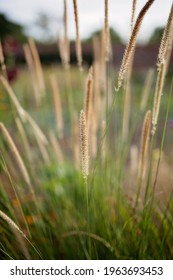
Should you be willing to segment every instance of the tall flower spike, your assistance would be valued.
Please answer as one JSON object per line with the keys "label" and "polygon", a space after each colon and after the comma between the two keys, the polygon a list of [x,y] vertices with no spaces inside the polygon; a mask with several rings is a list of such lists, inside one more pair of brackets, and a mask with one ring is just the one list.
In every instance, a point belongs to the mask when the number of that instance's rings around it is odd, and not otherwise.
{"label": "tall flower spike", "polygon": [[89,70],[89,71],[86,83],[85,104],[84,103],[85,110],[86,122],[88,130],[89,128],[89,121],[91,109],[92,100],[93,84],[93,67],[91,66]]}
{"label": "tall flower spike", "polygon": [[166,64],[162,63],[160,66],[160,67],[157,78],[155,90],[154,101],[152,116],[152,134],[154,135],[156,130],[158,119],[159,112],[160,108],[161,97],[163,93],[163,89],[165,76],[165,70]]}
{"label": "tall flower spike", "polygon": [[133,0],[132,6],[132,10],[131,21],[131,32],[133,29],[134,21],[135,17],[135,13],[136,9],[137,0]]}
{"label": "tall flower spike", "polygon": [[89,172],[89,167],[88,169],[89,164],[88,147],[88,137],[87,132],[86,119],[85,112],[82,110],[81,109],[80,116],[80,147],[81,153],[82,171],[83,177],[86,182]]}
{"label": "tall flower spike", "polygon": [[78,11],[77,0],[73,0],[74,12],[75,17],[76,33],[76,52],[78,64],[79,68],[82,69],[82,53],[81,44],[79,32],[79,20]]}
{"label": "tall flower spike", "polygon": [[69,42],[68,38],[68,34],[67,19],[68,19],[67,16],[67,5],[66,0],[64,0],[64,49],[65,47],[64,54],[64,66],[67,70],[69,67],[70,57]]}
{"label": "tall flower spike", "polygon": [[16,238],[18,241],[21,249],[23,253],[26,258],[27,259],[31,259],[30,255],[23,239],[23,238],[27,240],[27,238],[25,234],[23,232],[12,219],[3,212],[0,209],[0,217],[5,221],[6,221],[16,237]]}
{"label": "tall flower spike", "polygon": [[109,45],[109,29],[108,14],[108,7],[109,5],[108,0],[105,0],[105,25],[104,29],[105,27],[104,33],[105,31],[105,61],[108,61],[109,59],[109,48],[110,50]]}
{"label": "tall flower spike", "polygon": [[120,88],[124,79],[125,74],[127,70],[131,57],[133,54],[136,44],[137,36],[139,31],[144,17],[146,13],[155,0],[148,0],[140,12],[133,29],[130,39],[124,54],[120,69],[118,77],[117,87],[114,89],[118,92]]}
{"label": "tall flower spike", "polygon": [[169,16],[167,22],[166,27],[165,27],[161,42],[159,50],[157,66],[158,67],[158,71],[160,70],[162,62],[164,65],[165,61],[165,58],[167,49],[170,36],[172,36],[173,22],[173,4],[172,4]]}

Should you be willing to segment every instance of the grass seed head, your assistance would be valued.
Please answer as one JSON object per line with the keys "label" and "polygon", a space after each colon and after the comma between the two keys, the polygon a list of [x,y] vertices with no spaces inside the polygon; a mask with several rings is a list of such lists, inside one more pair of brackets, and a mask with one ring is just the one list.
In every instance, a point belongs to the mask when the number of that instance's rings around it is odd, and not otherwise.
{"label": "grass seed head", "polygon": [[92,101],[93,84],[93,67],[91,66],[89,70],[88,76],[87,78],[86,85],[85,102],[84,106],[85,108],[85,112],[87,127],[89,127],[89,121],[91,109]]}
{"label": "grass seed head", "polygon": [[78,64],[79,68],[82,69],[82,52],[81,43],[79,31],[79,16],[78,11],[77,0],[73,0],[74,13],[75,17],[76,34],[76,52]]}
{"label": "grass seed head", "polygon": [[80,147],[81,153],[82,171],[83,177],[86,182],[89,172],[89,167],[88,169],[89,164],[88,147],[88,140],[86,120],[86,116],[84,111],[82,110],[81,109],[80,116]]}
{"label": "grass seed head", "polygon": [[124,54],[120,69],[118,77],[117,87],[115,89],[116,91],[120,91],[119,90],[122,85],[122,83],[130,61],[131,60],[131,56],[133,55],[136,44],[137,36],[139,32],[143,19],[146,13],[155,0],[148,0],[140,12],[133,29],[130,39]]}
{"label": "grass seed head", "polygon": [[159,71],[161,67],[161,64],[164,64],[166,59],[166,53],[170,39],[171,36],[172,38],[173,22],[173,4],[172,4],[169,16],[167,22],[167,23],[164,30],[161,42],[159,50],[157,66]]}

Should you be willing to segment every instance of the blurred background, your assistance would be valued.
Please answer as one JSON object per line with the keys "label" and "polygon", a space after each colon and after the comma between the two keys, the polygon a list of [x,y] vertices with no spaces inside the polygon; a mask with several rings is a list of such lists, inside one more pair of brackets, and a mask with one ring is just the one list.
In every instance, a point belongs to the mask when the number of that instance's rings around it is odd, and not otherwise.
{"label": "blurred background", "polygon": [[[27,41],[27,37],[31,36],[35,39],[41,59],[43,64],[56,63],[60,62],[59,52],[57,46],[57,39],[59,34],[63,35],[63,0],[32,0],[28,1],[18,0],[0,0],[0,36],[6,57],[6,63],[11,73],[9,73],[9,80],[13,80],[13,75],[15,78],[14,64],[24,64],[24,55],[22,45]],[[138,40],[138,45],[135,56],[134,69],[141,70],[155,65],[159,44],[163,29],[167,19],[171,5],[172,0],[162,1],[164,0],[156,0],[144,19]],[[127,43],[130,33],[130,20],[132,4],[133,1],[125,0],[117,1],[109,0],[109,19],[111,39],[113,55],[113,63],[115,67],[119,67],[125,47],[125,43]],[[99,34],[103,28],[104,24],[104,0],[86,1],[78,0],[79,12],[80,35],[82,39],[83,57],[86,64],[91,64],[92,60],[92,40],[93,34]],[[68,18],[68,35],[71,41],[71,46],[70,50],[71,58],[71,63],[76,63],[75,52],[75,28],[73,8],[73,0],[67,0]],[[144,0],[137,0],[137,9],[135,18],[146,1]],[[173,64],[172,59],[170,67],[172,68]]]}

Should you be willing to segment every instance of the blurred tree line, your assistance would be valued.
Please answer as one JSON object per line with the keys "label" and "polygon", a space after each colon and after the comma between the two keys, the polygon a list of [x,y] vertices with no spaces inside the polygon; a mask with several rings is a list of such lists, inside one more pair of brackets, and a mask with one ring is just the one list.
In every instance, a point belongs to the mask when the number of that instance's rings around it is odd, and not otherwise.
{"label": "blurred tree line", "polygon": [[1,25],[0,32],[0,37],[2,41],[6,38],[10,36],[14,37],[18,42],[22,42],[21,43],[26,41],[26,36],[22,26],[21,25],[11,21],[3,14],[0,14],[0,27]]}
{"label": "blurred tree line", "polygon": [[[26,41],[27,39],[27,35],[26,35],[23,27],[19,24],[8,19],[5,15],[1,13],[0,16],[0,27],[1,25],[0,32],[0,39],[3,41],[6,37],[11,36],[15,38],[18,42],[22,43]],[[42,33],[48,35],[49,28],[50,28],[48,23],[49,19],[50,18],[46,15],[41,13],[42,14],[39,14],[37,19],[35,22],[35,26],[36,26],[42,30]],[[149,40],[148,43],[159,43],[162,36],[163,31],[163,27],[159,27],[154,30],[154,31]],[[110,28],[110,35],[112,43],[120,43],[123,41],[122,40],[119,34],[112,28]],[[88,43],[92,42],[92,40],[93,36],[98,35],[98,37],[101,33],[101,29],[94,32],[84,41]]]}

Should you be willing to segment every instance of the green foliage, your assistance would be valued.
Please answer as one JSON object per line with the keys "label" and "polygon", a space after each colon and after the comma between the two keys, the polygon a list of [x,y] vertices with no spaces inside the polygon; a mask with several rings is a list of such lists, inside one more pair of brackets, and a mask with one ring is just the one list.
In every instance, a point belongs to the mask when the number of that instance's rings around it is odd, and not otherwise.
{"label": "green foliage", "polygon": [[7,37],[9,36],[13,36],[14,38],[20,42],[22,42],[26,41],[26,37],[24,33],[23,28],[22,26],[9,20],[4,14],[0,14],[0,27],[1,25],[0,32],[0,37],[2,41]]}
{"label": "green foliage", "polygon": [[156,43],[156,44],[160,43],[163,33],[164,29],[163,27],[159,27],[155,29],[149,40],[149,43]]}
{"label": "green foliage", "polygon": [[[30,174],[36,197],[36,203],[23,181],[19,172],[14,172],[14,167],[9,165],[11,153],[4,140],[1,142],[2,150],[0,174],[2,181],[0,188],[0,209],[12,218],[27,236],[29,242],[25,239],[25,245],[32,259],[145,259],[172,259],[173,254],[172,249],[173,242],[172,231],[172,197],[164,201],[164,207],[158,207],[159,203],[151,203],[153,183],[150,187],[151,192],[146,204],[144,208],[140,202],[140,209],[134,209],[134,201],[136,197],[136,175],[132,175],[129,169],[129,152],[133,138],[138,135],[135,141],[139,144],[139,134],[141,129],[142,117],[139,112],[140,92],[142,92],[142,77],[138,74],[133,85],[134,94],[132,100],[134,108],[131,117],[131,128],[128,140],[124,145],[121,140],[121,134],[123,107],[123,92],[119,93],[111,110],[111,145],[112,152],[108,152],[105,161],[101,154],[102,148],[100,139],[97,158],[90,162],[90,174],[88,180],[88,204],[86,200],[86,188],[80,171],[75,168],[72,156],[66,140],[71,138],[71,123],[67,97],[69,93],[76,96],[73,106],[79,110],[83,102],[81,95],[84,79],[79,80],[79,73],[77,69],[71,69],[70,83],[68,73],[60,69],[50,69],[58,74],[62,100],[64,117],[67,121],[64,140],[60,141],[65,161],[64,165],[58,161],[52,147],[49,142],[48,150],[50,162],[46,164],[43,160],[34,135],[29,126],[23,123],[30,147],[30,160],[26,155],[21,136],[14,128],[15,124],[13,116],[9,115],[12,122],[7,124],[12,128],[11,132],[14,140],[17,144]],[[47,97],[41,108],[32,108],[26,100],[26,93],[31,91],[31,85],[26,86],[28,77],[25,71],[14,86],[19,99],[39,123],[47,135],[48,129],[56,130],[55,126],[52,100],[48,91]],[[6,222],[0,219],[0,229],[1,233],[0,246],[0,259],[26,259],[22,249],[12,230]],[[165,110],[168,106],[168,99],[164,96],[161,114],[164,120]],[[45,69],[46,81],[51,70]],[[158,130],[163,134],[163,127]],[[119,120],[115,123],[114,119]],[[149,100],[150,105],[152,100]]]}
{"label": "green foliage", "polygon": [[[108,29],[110,30],[110,34],[111,42],[114,43],[122,43],[122,41],[120,35],[112,28]],[[94,32],[90,35],[91,36],[84,41],[88,42],[92,42],[93,37],[96,36],[100,38],[101,34],[102,31],[100,30],[98,30]]]}

